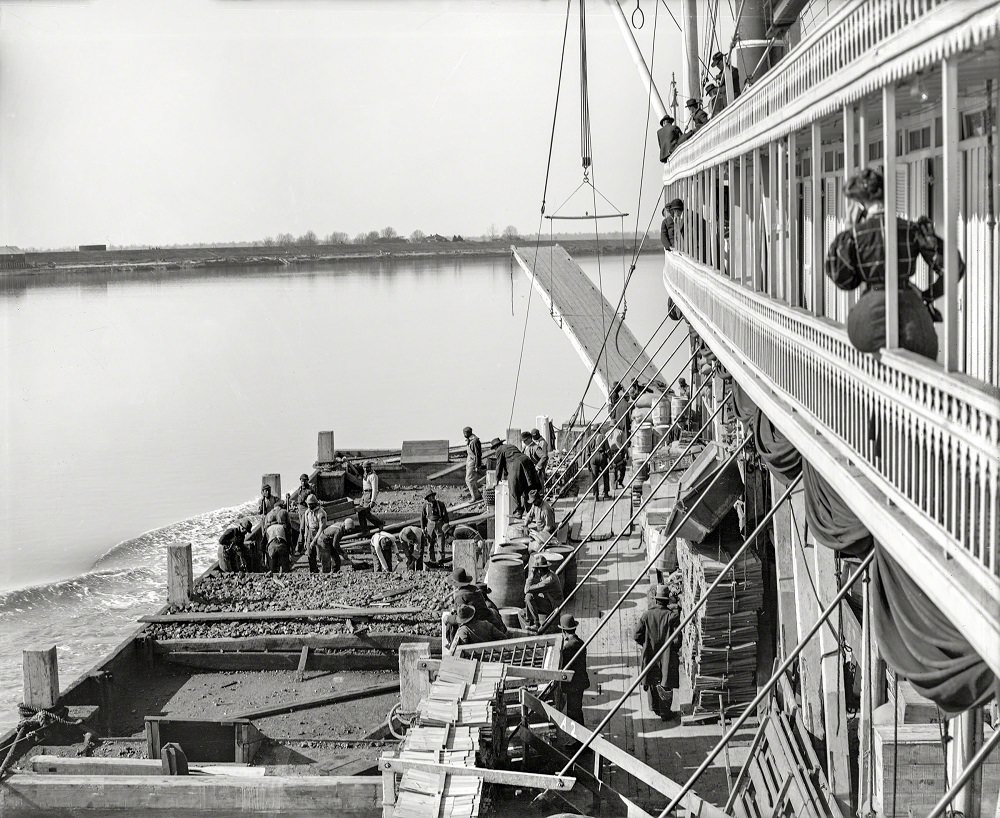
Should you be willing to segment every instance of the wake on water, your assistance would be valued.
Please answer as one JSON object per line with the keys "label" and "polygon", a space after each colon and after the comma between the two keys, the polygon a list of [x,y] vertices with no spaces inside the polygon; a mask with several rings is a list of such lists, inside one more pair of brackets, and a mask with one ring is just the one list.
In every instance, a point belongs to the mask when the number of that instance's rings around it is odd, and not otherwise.
{"label": "wake on water", "polygon": [[16,724],[16,704],[21,701],[21,650],[29,646],[57,644],[61,687],[66,687],[82,672],[93,665],[137,627],[135,618],[158,608],[166,601],[166,563],[163,551],[168,543],[191,542],[195,574],[202,572],[216,559],[218,535],[233,519],[250,512],[252,501],[238,506],[220,509],[159,528],[118,544],[97,559],[89,571],[77,577],[12,590],[0,595],[0,714],[0,731]]}

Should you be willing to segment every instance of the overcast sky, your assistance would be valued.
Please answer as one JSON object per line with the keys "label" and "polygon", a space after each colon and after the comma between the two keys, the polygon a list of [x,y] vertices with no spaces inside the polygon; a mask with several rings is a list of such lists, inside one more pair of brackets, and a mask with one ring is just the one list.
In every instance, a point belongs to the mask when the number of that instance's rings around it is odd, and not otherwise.
{"label": "overcast sky", "polygon": [[[492,223],[532,233],[537,229],[566,5],[560,0],[79,0],[0,2],[0,243],[46,248],[84,243],[157,244],[259,239],[282,232],[359,232],[391,225],[399,231],[484,234]],[[646,96],[606,0],[588,0],[590,103],[597,188],[635,224],[647,106]],[[580,183],[578,3],[574,0],[547,209],[551,213]],[[660,5],[654,76],[666,98],[672,71],[680,82],[681,35]],[[644,183],[643,228],[659,190],[654,113],[650,117]],[[640,0],[646,22],[637,37],[649,61],[654,1]],[[581,214],[593,206],[579,193],[562,212]],[[733,24],[724,11],[720,25],[729,37]],[[680,0],[667,0],[679,19]],[[635,0],[621,0],[629,15]]]}

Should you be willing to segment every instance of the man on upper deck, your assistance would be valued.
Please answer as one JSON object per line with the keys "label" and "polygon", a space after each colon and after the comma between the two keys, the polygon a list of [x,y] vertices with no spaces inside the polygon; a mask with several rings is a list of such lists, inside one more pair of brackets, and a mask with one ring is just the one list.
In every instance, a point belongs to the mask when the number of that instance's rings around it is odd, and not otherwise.
{"label": "man on upper deck", "polygon": [[682,140],[683,136],[681,129],[676,125],[673,117],[666,113],[660,121],[660,126],[657,132],[657,137],[659,145],[659,159],[661,163],[665,163],[673,151]]}
{"label": "man on upper deck", "polygon": [[689,118],[689,124],[686,132],[687,136],[691,136],[708,123],[709,118],[702,106],[701,100],[697,98],[689,98],[686,104]]}
{"label": "man on upper deck", "polygon": [[473,502],[480,500],[482,496],[479,486],[479,475],[482,470],[482,448],[480,440],[473,432],[471,427],[467,426],[462,429],[467,448],[466,467],[466,484],[469,490]]}
{"label": "man on upper deck", "polygon": [[662,211],[663,217],[660,234],[662,246],[669,251],[677,248],[677,244],[683,233],[683,224],[682,220],[684,208],[683,201],[678,198],[669,201]]}

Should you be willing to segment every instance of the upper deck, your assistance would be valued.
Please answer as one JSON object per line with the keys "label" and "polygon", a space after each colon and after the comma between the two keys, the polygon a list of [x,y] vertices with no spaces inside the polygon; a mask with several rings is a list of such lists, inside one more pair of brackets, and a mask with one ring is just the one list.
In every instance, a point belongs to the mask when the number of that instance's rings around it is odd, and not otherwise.
{"label": "upper deck", "polygon": [[[975,0],[959,2],[882,0],[847,3],[673,153],[664,167],[665,197],[684,200],[683,238],[665,257],[664,285],[685,316],[757,405],[834,487],[871,532],[963,631],[994,670],[1000,670],[1000,349],[996,323],[1000,298],[997,282],[997,112],[1000,87],[1000,3]],[[886,176],[885,208],[909,219],[929,215],[945,242],[944,296],[935,303],[945,319],[937,327],[941,351],[936,362],[900,349],[893,329],[898,318],[897,289],[888,285],[886,348],[873,355],[858,351],[849,339],[844,325],[861,292],[838,290],[823,272],[827,248],[848,222],[843,191],[846,180],[864,166],[877,168]],[[921,260],[913,281],[921,290],[930,284],[931,272]],[[895,270],[895,240],[887,239],[887,269]],[[960,280],[957,249],[968,267]]]}

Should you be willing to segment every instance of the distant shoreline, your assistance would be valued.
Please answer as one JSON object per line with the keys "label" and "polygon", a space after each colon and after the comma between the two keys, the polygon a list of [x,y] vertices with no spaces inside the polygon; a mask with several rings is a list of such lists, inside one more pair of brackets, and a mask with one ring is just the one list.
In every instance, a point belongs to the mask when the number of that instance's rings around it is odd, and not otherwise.
{"label": "distant shoreline", "polygon": [[[510,254],[511,241],[477,242],[470,241],[424,242],[387,241],[368,245],[330,245],[275,247],[257,246],[178,248],[155,248],[130,250],[29,252],[25,254],[27,268],[0,270],[0,278],[29,277],[59,274],[157,273],[167,271],[198,271],[221,267],[281,268],[307,264],[335,264],[353,261],[378,261],[465,258],[499,258]],[[619,255],[622,250],[620,239],[609,238],[598,241],[573,239],[558,242],[572,255]],[[641,252],[660,251],[659,243],[650,236]],[[631,256],[631,240],[626,239],[625,252]],[[531,238],[519,239],[518,244],[535,244]],[[546,240],[539,246],[548,246],[552,243]]]}

